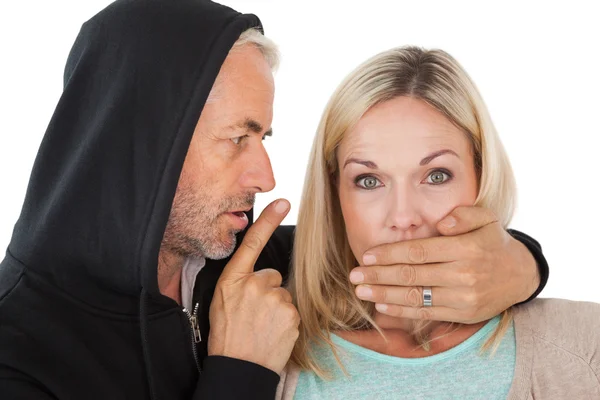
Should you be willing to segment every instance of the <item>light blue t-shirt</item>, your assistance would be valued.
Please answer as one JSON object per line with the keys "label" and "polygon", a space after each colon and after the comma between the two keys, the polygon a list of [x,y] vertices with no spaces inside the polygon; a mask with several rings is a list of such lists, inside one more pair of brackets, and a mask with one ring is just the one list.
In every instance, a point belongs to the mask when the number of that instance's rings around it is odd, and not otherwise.
{"label": "light blue t-shirt", "polygon": [[338,350],[338,354],[349,375],[345,375],[339,367],[329,346],[316,347],[315,350],[321,365],[326,367],[335,378],[330,381],[323,380],[311,372],[301,371],[294,399],[334,400],[389,399],[433,400],[452,399],[468,400],[473,399],[506,399],[513,379],[516,357],[515,327],[511,324],[496,353],[491,358],[489,352],[480,355],[481,346],[497,326],[500,319],[496,317],[465,341],[452,349],[432,356],[421,358],[401,358],[381,354],[349,342],[333,334],[332,339]]}

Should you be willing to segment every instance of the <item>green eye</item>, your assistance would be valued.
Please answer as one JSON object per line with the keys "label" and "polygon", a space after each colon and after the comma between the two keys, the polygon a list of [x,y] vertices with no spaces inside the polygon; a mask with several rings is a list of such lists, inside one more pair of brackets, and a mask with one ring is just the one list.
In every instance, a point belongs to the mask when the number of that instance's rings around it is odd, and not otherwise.
{"label": "green eye", "polygon": [[373,189],[378,187],[379,180],[376,178],[371,176],[368,176],[364,177],[360,177],[356,180],[356,184],[360,187],[364,188],[365,189]]}
{"label": "green eye", "polygon": [[427,182],[436,185],[441,184],[445,182],[450,178],[449,174],[443,171],[438,170],[431,173],[428,177]]}

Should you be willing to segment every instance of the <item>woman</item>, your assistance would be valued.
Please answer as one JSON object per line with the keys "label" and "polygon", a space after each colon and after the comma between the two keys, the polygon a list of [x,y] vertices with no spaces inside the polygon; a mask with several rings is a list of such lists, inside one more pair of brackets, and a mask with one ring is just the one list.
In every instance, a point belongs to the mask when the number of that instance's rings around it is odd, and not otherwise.
{"label": "woman", "polygon": [[[444,51],[410,47],[390,50],[373,57],[348,76],[333,95],[323,115],[312,150],[295,237],[294,271],[288,285],[302,318],[300,336],[279,387],[278,399],[365,399],[369,398],[452,399],[600,399],[600,305],[556,300],[538,300],[508,310],[490,320],[474,325],[465,325],[392,318],[380,313],[387,305],[367,303],[346,277],[367,249],[383,243],[437,236],[436,224],[455,207],[474,204],[492,209],[503,228],[508,225],[514,211],[515,185],[510,164],[479,93],[460,65]],[[433,302],[447,295],[442,288],[432,287]]]}

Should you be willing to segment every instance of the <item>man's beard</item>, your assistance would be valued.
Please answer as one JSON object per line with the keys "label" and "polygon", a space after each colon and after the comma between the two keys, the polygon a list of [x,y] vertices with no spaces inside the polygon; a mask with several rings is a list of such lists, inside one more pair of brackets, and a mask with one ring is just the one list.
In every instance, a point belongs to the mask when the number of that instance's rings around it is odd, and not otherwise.
{"label": "man's beard", "polygon": [[185,257],[220,259],[228,257],[235,250],[237,229],[225,228],[221,225],[227,222],[222,221],[223,214],[227,212],[250,208],[254,205],[255,195],[250,193],[238,197],[214,198],[209,195],[210,188],[195,193],[189,188],[178,188],[164,234],[162,247],[178,255]]}

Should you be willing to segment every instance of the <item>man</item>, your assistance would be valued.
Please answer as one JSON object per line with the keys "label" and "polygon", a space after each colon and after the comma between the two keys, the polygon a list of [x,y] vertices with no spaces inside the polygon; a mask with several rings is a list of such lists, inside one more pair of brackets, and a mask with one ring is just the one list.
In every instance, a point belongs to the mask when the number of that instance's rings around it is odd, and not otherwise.
{"label": "man", "polygon": [[[288,293],[279,286],[288,269],[293,227],[277,227],[290,208],[286,199],[273,202],[249,229],[255,193],[270,191],[276,184],[261,140],[270,133],[274,87],[271,68],[276,63],[271,43],[249,28],[260,27],[259,19],[204,0],[119,0],[84,24],[70,54],[65,71],[64,91],[39,150],[20,217],[0,270],[0,391],[3,399],[273,399],[278,379],[296,339],[299,320]],[[385,297],[392,305],[390,313],[475,322],[542,289],[548,274],[538,245],[524,235],[513,232],[536,256],[542,272],[540,281],[534,259],[524,246],[500,229],[485,209],[458,209],[440,227],[447,251],[429,241],[393,244],[369,251],[376,258],[357,284],[373,284],[373,302]],[[450,272],[437,283],[450,287],[457,296],[453,310],[434,301],[434,307],[422,308],[421,286],[426,286],[444,269]]]}

